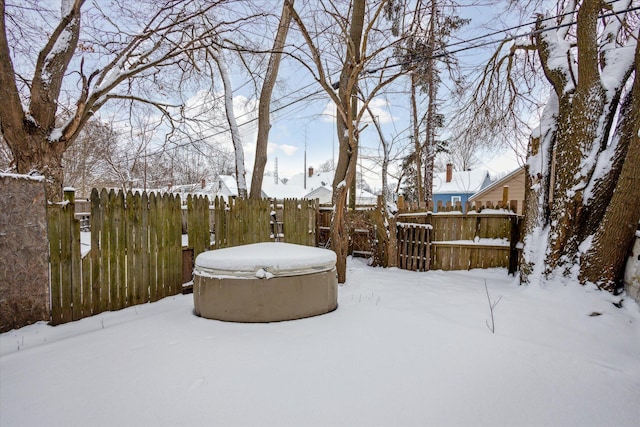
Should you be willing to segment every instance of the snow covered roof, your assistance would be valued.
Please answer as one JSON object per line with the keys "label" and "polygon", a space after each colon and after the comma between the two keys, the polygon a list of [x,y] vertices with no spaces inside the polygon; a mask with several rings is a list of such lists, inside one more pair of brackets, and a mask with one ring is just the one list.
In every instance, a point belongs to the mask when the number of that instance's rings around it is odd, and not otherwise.
{"label": "snow covered roof", "polygon": [[[306,176],[306,187],[308,191],[324,186],[331,186],[332,184],[335,171],[331,170],[332,171],[320,172],[316,172],[311,175],[313,176]],[[293,176],[288,180],[287,185],[295,186],[304,187],[305,177],[306,174],[300,173]]]}
{"label": "snow covered roof", "polygon": [[[325,172],[318,172],[306,177],[306,189],[305,185],[305,176],[301,173],[295,175],[285,183],[280,180],[276,183],[272,176],[264,176],[262,186],[262,196],[277,199],[294,198],[299,199],[303,198],[312,199],[319,198],[321,203],[328,203],[331,199],[334,170]],[[216,179],[206,184],[204,188],[199,184],[191,184],[174,186],[171,191],[187,193],[203,193],[212,196],[228,197],[237,195],[237,183],[235,177],[231,175],[219,175]],[[357,195],[357,204],[376,204],[377,196],[359,187]],[[251,174],[246,173],[247,187],[250,187],[251,179]]]}
{"label": "snow covered roof", "polygon": [[435,173],[433,180],[433,194],[473,194],[490,183],[490,177],[487,170],[472,170],[459,172],[455,170],[452,174],[452,178],[450,182],[446,182],[446,173]]}

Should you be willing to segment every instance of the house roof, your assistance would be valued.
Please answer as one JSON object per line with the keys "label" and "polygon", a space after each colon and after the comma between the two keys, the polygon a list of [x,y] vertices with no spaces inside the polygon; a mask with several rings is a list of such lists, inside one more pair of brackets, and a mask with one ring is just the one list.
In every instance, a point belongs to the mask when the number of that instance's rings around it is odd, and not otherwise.
{"label": "house roof", "polygon": [[451,182],[446,182],[446,173],[438,173],[434,174],[433,183],[433,194],[474,194],[490,181],[488,170],[473,170],[471,171],[453,171]]}
{"label": "house roof", "polygon": [[[280,199],[289,198],[307,198],[312,199],[317,198],[321,195],[331,195],[334,171],[328,171],[324,172],[317,172],[310,176],[306,176],[306,189],[305,186],[305,174],[301,173],[297,174],[292,177],[285,183],[280,180],[276,183],[272,176],[265,176],[262,185],[262,196],[266,197]],[[237,195],[237,183],[234,176],[230,175],[219,175],[218,177],[207,184],[204,189],[198,184],[183,185],[174,187],[174,191],[202,193],[227,197]],[[358,202],[364,204],[373,203],[377,200],[377,196],[366,191],[361,188],[358,188],[357,196]],[[246,178],[248,187],[250,187],[251,179],[251,175],[247,173]]]}
{"label": "house roof", "polygon": [[487,186],[481,189],[472,195],[468,200],[472,201],[480,197],[482,197],[490,191],[496,188],[503,186],[503,184],[507,182],[516,176],[522,171],[524,170],[524,166],[518,168],[501,178],[493,182]]}

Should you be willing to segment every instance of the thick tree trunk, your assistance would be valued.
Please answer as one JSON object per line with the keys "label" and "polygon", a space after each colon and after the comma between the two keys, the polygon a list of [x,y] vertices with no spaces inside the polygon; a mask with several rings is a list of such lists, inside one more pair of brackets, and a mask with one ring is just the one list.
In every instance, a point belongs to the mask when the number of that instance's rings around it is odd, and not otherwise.
{"label": "thick tree trunk", "polygon": [[250,193],[250,197],[256,199],[260,199],[262,195],[262,185],[265,167],[267,162],[267,149],[270,126],[270,107],[272,91],[276,81],[281,58],[291,19],[291,10],[295,0],[284,0],[280,19],[276,36],[274,42],[260,96],[258,111],[258,130],[256,144],[256,151]]}
{"label": "thick tree trunk", "polygon": [[61,201],[63,197],[64,170],[62,164],[62,153],[52,147],[47,137],[40,132],[34,134],[28,135],[18,144],[14,153],[14,159],[17,173],[24,174],[29,174],[36,173],[45,177],[47,198],[50,201]]}
{"label": "thick tree trunk", "polygon": [[[637,44],[635,58],[623,55],[617,36],[620,24],[619,17],[604,21],[604,36],[597,32],[602,3],[595,0],[586,0],[580,3],[568,3],[577,9],[563,15],[568,22],[576,18],[576,51],[569,51],[565,30],[557,29],[555,34],[541,32],[536,38],[540,58],[546,76],[554,90],[541,120],[540,129],[532,135],[527,165],[527,183],[525,234],[521,283],[550,279],[559,275],[597,284],[605,289],[613,290],[622,273],[628,249],[640,216],[640,188],[638,126],[640,122],[637,67],[638,61]],[[630,93],[621,106],[621,96],[631,77],[635,66],[636,76]],[[621,117],[619,128],[611,135],[615,116]],[[605,40],[603,48],[599,38]]]}
{"label": "thick tree trunk", "polygon": [[13,155],[17,172],[22,174],[39,173],[46,178],[47,197],[51,201],[61,201],[63,181],[62,155],[71,144],[77,135],[58,136],[55,140],[50,140],[56,123],[56,114],[58,107],[58,100],[65,72],[76,48],[79,36],[81,0],[76,0],[63,10],[64,15],[54,30],[45,46],[39,53],[30,87],[30,97],[28,107],[24,109],[16,85],[16,78],[6,34],[5,17],[5,1],[0,2],[0,98],[0,129],[4,139]]}
{"label": "thick tree trunk", "polygon": [[331,248],[336,254],[336,267],[338,279],[338,283],[344,283],[346,280],[346,261],[348,254],[348,231],[346,223],[347,186],[344,185],[334,190],[334,208],[330,230],[331,238]]}
{"label": "thick tree trunk", "polygon": [[[582,256],[581,263],[580,279],[582,283],[591,282],[606,290],[613,291],[620,283],[623,275],[626,258],[633,243],[636,229],[640,220],[640,79],[638,75],[636,65],[636,77],[632,90],[627,99],[619,130],[619,145],[626,147],[626,156],[616,185],[603,218],[593,237],[590,247]],[[636,47],[636,64],[640,64],[640,43]]]}
{"label": "thick tree trunk", "polygon": [[[543,276],[544,257],[545,253],[549,212],[549,191],[552,161],[552,144],[555,139],[556,128],[554,119],[558,109],[558,102],[556,94],[552,91],[541,118],[541,127],[530,137],[527,159],[525,179],[525,190],[524,247],[520,270],[521,284],[529,284],[534,280]],[[545,123],[551,126],[542,128]]]}

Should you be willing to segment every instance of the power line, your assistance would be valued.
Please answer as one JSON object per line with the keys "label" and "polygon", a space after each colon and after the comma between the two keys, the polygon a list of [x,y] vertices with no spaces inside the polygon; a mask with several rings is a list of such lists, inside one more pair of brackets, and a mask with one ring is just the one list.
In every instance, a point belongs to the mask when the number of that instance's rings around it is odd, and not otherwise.
{"label": "power line", "polygon": [[[410,60],[382,66],[372,69],[364,70],[364,73],[371,74],[388,69],[412,64],[426,60],[442,58],[453,54],[498,43],[503,43],[521,38],[526,37],[575,25],[575,21],[541,29],[496,40],[491,40],[486,42],[465,47],[450,51],[444,49],[454,46],[486,38],[498,34],[507,32],[511,30],[536,24],[539,21],[534,21],[529,23],[516,26],[510,28],[479,36],[471,39],[449,44],[432,55],[421,55]],[[634,6],[623,10],[605,13],[599,17],[603,18],[609,17],[633,11],[640,10],[640,6]],[[541,22],[555,19],[566,16],[575,14],[574,11],[569,13],[561,14],[540,20]],[[621,0],[614,0],[606,4],[612,4]]]}
{"label": "power line", "polygon": [[[410,64],[428,59],[436,59],[449,55],[498,43],[503,43],[517,39],[558,29],[576,24],[574,21],[524,33],[507,37],[497,40],[492,40],[482,43],[463,47],[455,50],[449,51],[443,50],[451,47],[469,43],[499,34],[503,34],[513,30],[533,25],[537,23],[556,19],[575,14],[575,12],[569,12],[542,19],[539,21],[534,21],[481,35],[469,39],[451,43],[444,47],[440,53],[435,53],[430,56],[420,56],[407,61],[387,65],[363,71],[370,74],[387,69]],[[170,150],[174,150],[180,148],[218,136],[230,131],[226,129],[214,133],[205,137],[192,139],[183,144],[177,144],[168,148],[166,147],[144,156],[150,156],[160,154]],[[270,111],[272,113],[278,112],[298,103],[323,93],[325,89],[321,89],[293,100]],[[639,10],[640,6],[636,6],[621,10],[606,13],[600,16],[601,18],[614,16],[620,14]],[[240,127],[258,121],[257,116],[237,125]],[[297,92],[304,90],[316,84],[318,81],[313,81],[308,84],[298,89]],[[235,118],[241,118],[255,113],[255,111],[248,111]],[[612,4],[622,0],[612,0],[606,4]],[[194,109],[205,104],[191,106],[190,109]],[[285,99],[287,94],[275,102]],[[245,86],[248,83],[244,83],[241,87]]]}

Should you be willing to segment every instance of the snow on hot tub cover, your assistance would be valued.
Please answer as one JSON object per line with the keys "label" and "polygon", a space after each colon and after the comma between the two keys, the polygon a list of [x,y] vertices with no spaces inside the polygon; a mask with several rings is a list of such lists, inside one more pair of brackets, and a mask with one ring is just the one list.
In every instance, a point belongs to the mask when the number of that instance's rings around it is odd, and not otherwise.
{"label": "snow on hot tub cover", "polygon": [[195,261],[195,274],[200,276],[223,277],[265,278],[311,274],[330,270],[334,268],[337,257],[333,251],[314,247],[278,242],[266,242],[220,249],[204,252],[198,255]]}

